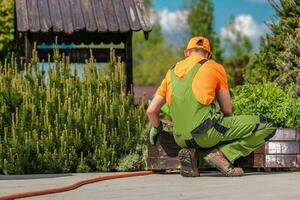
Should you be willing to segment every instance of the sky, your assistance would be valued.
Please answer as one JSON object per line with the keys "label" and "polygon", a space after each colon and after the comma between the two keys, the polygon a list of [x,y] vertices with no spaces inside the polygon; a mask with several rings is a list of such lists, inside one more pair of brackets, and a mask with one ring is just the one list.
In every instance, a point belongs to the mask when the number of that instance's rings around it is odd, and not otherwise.
{"label": "sky", "polygon": [[[214,26],[215,32],[221,35],[221,37],[228,37],[234,40],[234,37],[232,33],[226,29],[226,25],[231,17],[234,17],[235,28],[240,31],[251,39],[256,47],[257,49],[260,36],[264,35],[269,30],[265,23],[272,21],[274,19],[275,12],[274,10],[267,0],[213,0],[214,12]],[[189,11],[185,9],[188,0],[153,0],[154,8],[159,15],[158,19],[162,27],[164,34],[179,41],[178,43],[184,43],[188,38],[187,33],[187,18]]]}

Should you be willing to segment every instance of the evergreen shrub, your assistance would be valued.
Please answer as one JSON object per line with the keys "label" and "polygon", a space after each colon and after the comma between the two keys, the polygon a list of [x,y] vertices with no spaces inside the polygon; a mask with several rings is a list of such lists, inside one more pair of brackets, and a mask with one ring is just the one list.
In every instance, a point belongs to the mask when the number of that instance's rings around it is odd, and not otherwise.
{"label": "evergreen shrub", "polygon": [[[0,65],[0,173],[7,174],[50,173],[82,172],[95,171],[113,171],[117,169],[119,160],[128,155],[136,153],[138,147],[146,136],[145,127],[146,117],[143,102],[139,105],[134,105],[134,98],[132,94],[127,95],[124,89],[124,83],[123,64],[112,55],[108,71],[97,68],[93,57],[86,61],[83,75],[78,75],[78,69],[71,70],[68,57],[59,54],[58,49],[54,49],[53,59],[53,63],[44,63],[50,66],[47,71],[40,67],[36,51],[33,51],[33,57],[31,63],[22,67],[18,66],[16,59],[12,57],[10,61]],[[25,70],[20,71],[21,67]]]}

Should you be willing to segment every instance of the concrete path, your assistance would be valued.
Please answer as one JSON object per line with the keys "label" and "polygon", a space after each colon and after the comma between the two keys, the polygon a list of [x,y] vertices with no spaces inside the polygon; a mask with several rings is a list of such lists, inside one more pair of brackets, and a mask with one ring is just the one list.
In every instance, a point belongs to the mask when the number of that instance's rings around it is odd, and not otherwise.
{"label": "concrete path", "polygon": [[[86,185],[74,190],[66,192],[29,198],[27,199],[41,199],[88,200],[96,200],[100,199],[107,200],[119,199],[126,200],[197,200],[201,199],[206,200],[272,200],[300,200],[300,172],[261,173],[247,173],[247,175],[242,177],[225,177],[216,172],[208,172],[200,174],[203,176],[196,178],[183,178],[179,174],[153,175],[110,180]],[[86,174],[70,174],[48,175],[35,175],[13,176],[0,176],[0,194],[29,191],[40,189],[56,187],[71,184],[79,180],[95,177],[109,174],[103,173],[88,173]]]}

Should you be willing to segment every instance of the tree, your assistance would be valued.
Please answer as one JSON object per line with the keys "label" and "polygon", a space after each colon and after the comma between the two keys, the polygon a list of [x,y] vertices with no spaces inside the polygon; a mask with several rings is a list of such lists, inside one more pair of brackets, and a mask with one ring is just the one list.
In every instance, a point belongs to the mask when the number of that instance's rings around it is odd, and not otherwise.
{"label": "tree", "polygon": [[276,79],[280,84],[281,85],[285,87],[291,85],[295,86],[294,87],[295,96],[300,96],[300,45],[299,40],[300,42],[300,28],[297,28],[295,32],[295,36],[291,35],[288,36],[284,42],[284,47],[285,49],[283,51],[279,52],[278,56],[275,61],[276,62],[276,66],[280,69],[280,74],[278,78]]}
{"label": "tree", "polygon": [[159,85],[161,81],[164,77],[168,69],[177,62],[178,58],[175,48],[171,48],[167,43],[163,37],[160,26],[157,24],[155,24],[148,41],[145,41],[143,33],[135,33],[133,41],[133,53],[134,75],[134,84],[139,85]]}
{"label": "tree", "polygon": [[220,62],[221,61],[222,61],[221,55],[220,42],[219,38],[217,37],[213,29],[213,6],[211,0],[195,0],[191,2],[191,10],[189,15],[188,18],[189,29],[191,37],[201,35],[207,37],[210,41],[212,47],[213,53],[213,58]]}
{"label": "tree", "polygon": [[199,0],[192,9],[188,18],[189,28],[190,26],[190,33],[193,37],[200,34],[207,37],[208,39],[212,40],[214,35],[212,24],[213,24],[213,7],[211,1],[212,0]]}
{"label": "tree", "polygon": [[260,51],[251,60],[251,61],[247,67],[247,80],[251,82],[260,81],[262,77],[271,80],[279,80],[284,85],[288,85],[297,82],[296,77],[298,77],[300,67],[298,61],[300,56],[299,47],[299,30],[300,8],[300,3],[296,0],[281,0],[277,3],[273,0],[269,0],[277,13],[277,17],[279,17],[279,23],[273,22],[269,24],[272,33],[266,35],[261,41]]}
{"label": "tree", "polygon": [[227,56],[224,59],[226,69],[227,67],[227,72],[229,76],[229,81],[230,85],[234,86],[243,84],[244,82],[244,74],[245,68],[247,65],[249,61],[252,48],[252,44],[250,40],[246,35],[236,28],[236,23],[233,16],[232,16],[227,25],[226,29],[226,33],[224,37],[223,36],[224,44],[224,49],[226,49]]}
{"label": "tree", "polygon": [[14,1],[12,0],[0,0],[0,61],[7,57],[13,48],[14,46],[13,42],[14,38]]}
{"label": "tree", "polygon": [[[168,44],[163,35],[160,25],[158,21],[155,21],[153,27],[153,29],[149,35],[149,40],[145,41],[144,34],[140,32],[134,33],[133,42],[133,55],[134,75],[133,79],[135,85],[144,85],[142,86],[151,85],[159,85],[166,73],[168,69],[174,65],[177,62],[178,58],[176,51],[177,47],[173,48]],[[152,5],[150,0],[146,5]],[[149,6],[148,9],[152,9]],[[154,14],[154,11],[150,11]]]}

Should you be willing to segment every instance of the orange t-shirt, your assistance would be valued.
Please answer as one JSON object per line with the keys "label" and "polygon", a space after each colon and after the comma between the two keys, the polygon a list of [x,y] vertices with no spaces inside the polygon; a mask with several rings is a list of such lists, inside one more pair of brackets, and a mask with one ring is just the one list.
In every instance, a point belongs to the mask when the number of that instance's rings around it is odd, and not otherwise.
{"label": "orange t-shirt", "polygon": [[[212,60],[208,60],[208,61],[204,63],[196,74],[192,83],[192,90],[194,94],[196,99],[202,104],[206,105],[210,105],[214,101],[215,97],[215,92],[219,90],[228,90],[227,76],[224,67],[220,64],[219,64]],[[175,72],[176,76],[179,80],[183,78],[195,64],[203,59],[200,55],[192,55],[177,63],[175,67]],[[165,78],[159,87],[155,93],[166,98],[166,103],[169,107],[171,103],[171,75],[169,69]]]}

